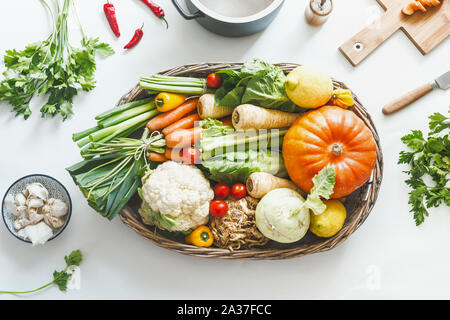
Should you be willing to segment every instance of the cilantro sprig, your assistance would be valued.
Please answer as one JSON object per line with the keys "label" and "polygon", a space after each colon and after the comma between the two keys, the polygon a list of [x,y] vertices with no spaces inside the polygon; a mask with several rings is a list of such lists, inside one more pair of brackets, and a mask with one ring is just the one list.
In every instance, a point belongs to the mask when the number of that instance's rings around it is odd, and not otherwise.
{"label": "cilantro sprig", "polygon": [[56,16],[51,8],[45,1],[40,0],[50,12],[53,19],[53,30],[50,36],[44,41],[27,45],[23,51],[7,50],[3,60],[6,70],[3,74],[4,78],[0,83],[0,99],[9,102],[17,116],[22,114],[26,120],[31,114],[30,103],[36,95],[48,95],[48,100],[40,109],[42,118],[47,115],[54,116],[60,113],[63,121],[73,113],[72,108],[73,99],[77,94],[79,90],[89,91],[95,87],[95,72],[96,68],[95,55],[108,56],[114,53],[113,49],[107,44],[101,43],[98,38],[88,38],[84,33],[80,25],[83,35],[80,48],[72,47],[68,40],[68,31],[67,20],[70,6],[74,0],[59,0],[54,0],[56,7]]}
{"label": "cilantro sprig", "polygon": [[[437,207],[444,203],[446,206],[450,206],[450,188],[448,184],[450,173],[450,118],[440,113],[435,113],[429,117],[429,132],[426,139],[421,131],[415,130],[401,138],[402,141],[411,151],[401,151],[398,162],[400,164],[408,164],[411,170],[403,171],[410,176],[405,182],[412,189],[409,193],[409,201],[416,225],[421,225],[429,214],[428,209],[433,207]],[[430,177],[432,182],[427,184],[427,177]]]}
{"label": "cilantro sprig", "polygon": [[68,281],[72,278],[72,274],[68,272],[69,267],[75,266],[79,266],[83,259],[82,254],[80,250],[74,250],[68,255],[70,256],[65,256],[66,268],[60,271],[55,270],[53,273],[53,280],[46,284],[40,287],[33,290],[25,291],[0,291],[0,293],[18,294],[22,294],[33,293],[39,291],[52,285],[57,285],[61,291],[66,291]]}

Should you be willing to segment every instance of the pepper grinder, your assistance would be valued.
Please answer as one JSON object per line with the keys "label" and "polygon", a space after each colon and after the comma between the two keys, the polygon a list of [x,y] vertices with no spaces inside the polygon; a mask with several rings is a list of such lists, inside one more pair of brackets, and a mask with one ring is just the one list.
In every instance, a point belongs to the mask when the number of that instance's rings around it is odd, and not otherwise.
{"label": "pepper grinder", "polygon": [[329,15],[333,9],[333,4],[332,0],[310,0],[309,6],[307,6],[305,12],[305,16],[306,20],[310,25],[317,26],[324,24],[327,20]]}

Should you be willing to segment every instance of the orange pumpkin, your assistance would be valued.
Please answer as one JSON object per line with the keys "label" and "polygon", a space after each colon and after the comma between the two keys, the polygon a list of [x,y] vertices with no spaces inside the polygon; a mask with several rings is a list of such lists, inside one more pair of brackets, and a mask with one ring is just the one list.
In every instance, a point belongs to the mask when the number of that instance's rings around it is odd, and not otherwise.
{"label": "orange pumpkin", "polygon": [[361,119],[351,111],[334,106],[325,106],[309,112],[298,118],[285,135],[282,152],[287,170],[292,181],[296,183],[304,192],[309,192],[313,185],[312,178],[323,168],[328,165],[334,167],[336,174],[336,181],[332,198],[338,198],[348,195],[361,186],[368,180],[375,165],[377,155],[375,141],[371,132]]}

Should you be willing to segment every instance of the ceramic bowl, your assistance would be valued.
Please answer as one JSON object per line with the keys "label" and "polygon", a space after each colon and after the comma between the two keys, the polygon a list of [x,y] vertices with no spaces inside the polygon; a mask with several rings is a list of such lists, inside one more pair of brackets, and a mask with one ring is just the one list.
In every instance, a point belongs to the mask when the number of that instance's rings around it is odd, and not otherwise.
{"label": "ceramic bowl", "polygon": [[55,198],[64,201],[68,207],[68,212],[66,216],[64,225],[58,229],[53,231],[53,236],[48,241],[54,239],[62,233],[70,221],[72,210],[72,204],[70,196],[66,188],[57,180],[47,175],[41,174],[35,174],[31,175],[28,175],[21,178],[14,182],[8,189],[4,195],[1,208],[3,219],[7,228],[13,236],[14,235],[17,239],[31,244],[31,241],[20,236],[13,226],[15,220],[15,216],[11,212],[7,212],[5,200],[10,193],[13,197],[24,190],[27,185],[35,182],[40,183],[49,191],[49,198]]}

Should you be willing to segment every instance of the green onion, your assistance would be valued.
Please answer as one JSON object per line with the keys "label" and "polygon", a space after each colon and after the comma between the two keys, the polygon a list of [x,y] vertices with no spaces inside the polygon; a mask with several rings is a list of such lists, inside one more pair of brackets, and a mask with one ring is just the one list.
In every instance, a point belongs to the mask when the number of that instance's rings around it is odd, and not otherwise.
{"label": "green onion", "polygon": [[214,90],[207,87],[206,80],[201,78],[185,77],[179,77],[158,75],[154,75],[150,77],[142,77],[140,80],[140,85],[141,89],[149,90],[150,93],[162,92],[181,93],[195,95],[199,95],[208,92],[213,92]]}
{"label": "green onion", "polygon": [[74,181],[81,190],[87,199],[89,205],[103,216],[111,220],[117,215],[124,206],[136,192],[141,185],[141,178],[147,166],[147,152],[152,151],[163,153],[165,149],[165,141],[163,135],[159,133],[155,135],[149,136],[149,130],[145,129],[141,139],[123,138],[117,138],[107,142],[92,142],[87,149],[83,149],[87,160],[82,161],[66,169],[70,174]]}
{"label": "green onion", "polygon": [[145,99],[137,100],[132,102],[121,105],[118,106],[110,109],[100,114],[95,117],[96,120],[102,120],[115,115],[122,112],[144,104],[146,104],[154,100],[152,99],[154,98],[147,98]]}
{"label": "green onion", "polygon": [[78,133],[74,133],[72,136],[72,140],[75,142],[82,139],[86,137],[90,134],[102,128],[98,126],[96,126],[91,128],[90,128]]}
{"label": "green onion", "polygon": [[152,101],[148,103],[131,109],[126,110],[120,113],[112,115],[111,117],[105,118],[99,121],[98,120],[98,125],[102,128],[109,127],[117,124],[134,117],[148,111],[152,110],[156,108],[155,102],[153,101]]}

